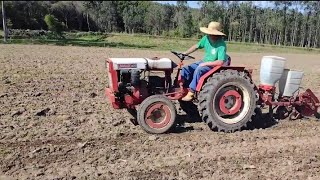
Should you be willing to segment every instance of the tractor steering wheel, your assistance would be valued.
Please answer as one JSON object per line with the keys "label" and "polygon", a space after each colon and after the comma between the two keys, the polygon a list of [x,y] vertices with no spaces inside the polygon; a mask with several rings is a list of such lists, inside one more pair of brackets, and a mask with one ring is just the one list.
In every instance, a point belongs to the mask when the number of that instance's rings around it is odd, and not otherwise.
{"label": "tractor steering wheel", "polygon": [[[186,54],[180,53],[174,51],[170,51],[177,56],[181,61],[185,60],[190,59],[195,59],[195,58],[191,56]],[[186,58],[187,56],[187,59]]]}

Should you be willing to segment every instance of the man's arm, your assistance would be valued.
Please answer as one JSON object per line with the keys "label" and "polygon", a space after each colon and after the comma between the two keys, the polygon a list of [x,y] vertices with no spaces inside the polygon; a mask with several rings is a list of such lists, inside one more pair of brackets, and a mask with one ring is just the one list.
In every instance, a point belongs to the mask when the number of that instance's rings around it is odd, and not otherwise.
{"label": "man's arm", "polygon": [[188,55],[196,51],[197,49],[198,51],[198,46],[199,45],[195,44],[188,49],[188,50],[183,53],[184,54]]}
{"label": "man's arm", "polygon": [[224,62],[223,60],[217,60],[213,62],[209,62],[201,63],[200,66],[221,66],[225,63]]}
{"label": "man's arm", "polygon": [[188,49],[188,50],[183,53],[184,54],[188,55],[196,51],[196,50],[204,48],[204,45],[207,40],[207,36],[203,36],[200,41],[196,44],[195,44]]}

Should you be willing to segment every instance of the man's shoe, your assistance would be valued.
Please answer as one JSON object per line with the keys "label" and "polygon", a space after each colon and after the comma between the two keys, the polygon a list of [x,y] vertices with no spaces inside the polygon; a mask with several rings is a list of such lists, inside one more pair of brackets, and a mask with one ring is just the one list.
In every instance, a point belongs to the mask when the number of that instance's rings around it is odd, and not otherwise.
{"label": "man's shoe", "polygon": [[190,92],[188,92],[188,94],[180,100],[184,101],[191,101],[194,97],[194,93]]}

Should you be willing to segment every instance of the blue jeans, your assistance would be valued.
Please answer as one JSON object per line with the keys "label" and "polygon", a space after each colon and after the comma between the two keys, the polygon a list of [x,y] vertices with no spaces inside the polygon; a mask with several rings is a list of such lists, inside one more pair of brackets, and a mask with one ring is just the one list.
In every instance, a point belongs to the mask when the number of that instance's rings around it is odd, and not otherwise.
{"label": "blue jeans", "polygon": [[196,91],[196,87],[201,76],[203,75],[212,69],[214,67],[204,66],[198,66],[204,61],[200,61],[193,63],[186,67],[183,67],[181,72],[181,76],[184,81],[184,85],[185,87],[189,85],[189,88],[194,92]]}

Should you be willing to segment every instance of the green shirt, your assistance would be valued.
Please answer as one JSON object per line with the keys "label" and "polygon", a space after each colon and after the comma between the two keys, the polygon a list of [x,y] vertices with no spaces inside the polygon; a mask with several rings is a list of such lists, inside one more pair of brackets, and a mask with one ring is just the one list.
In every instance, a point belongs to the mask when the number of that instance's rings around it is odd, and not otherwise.
{"label": "green shirt", "polygon": [[217,60],[221,60],[225,62],[227,60],[226,53],[226,49],[227,51],[226,45],[223,39],[220,39],[215,42],[213,42],[211,41],[209,36],[207,35],[206,35],[198,42],[197,47],[199,49],[205,48],[205,55],[203,59],[204,62],[212,62]]}

